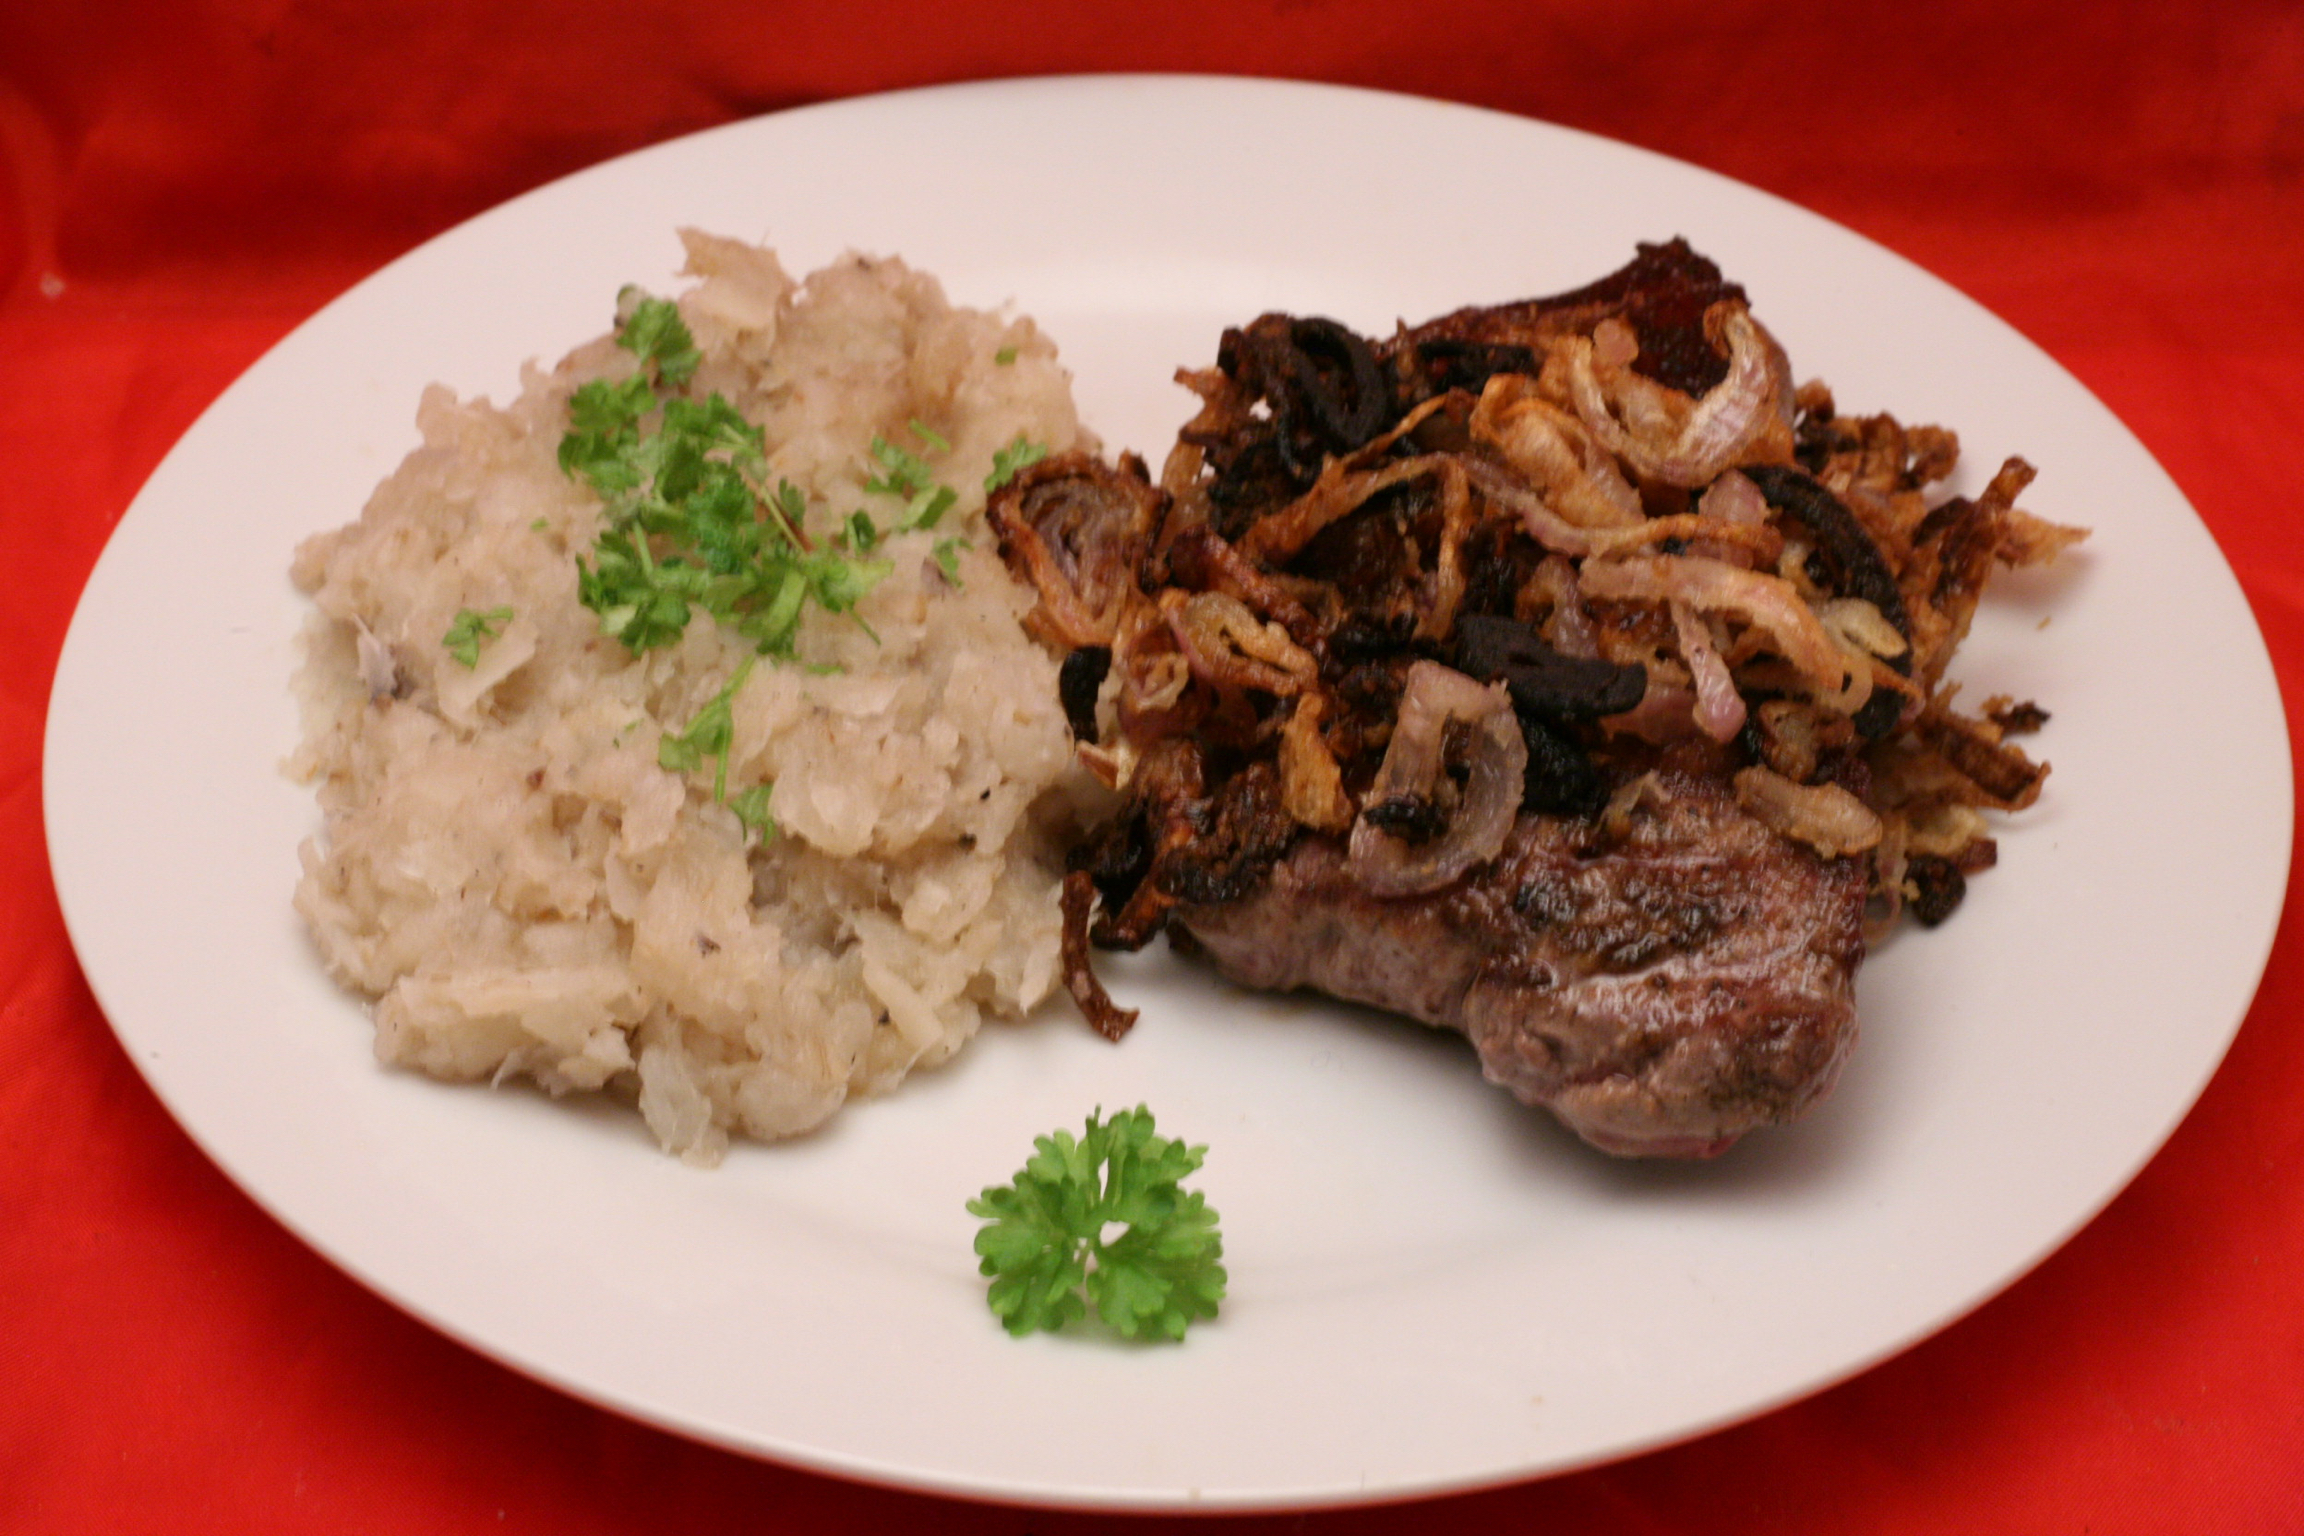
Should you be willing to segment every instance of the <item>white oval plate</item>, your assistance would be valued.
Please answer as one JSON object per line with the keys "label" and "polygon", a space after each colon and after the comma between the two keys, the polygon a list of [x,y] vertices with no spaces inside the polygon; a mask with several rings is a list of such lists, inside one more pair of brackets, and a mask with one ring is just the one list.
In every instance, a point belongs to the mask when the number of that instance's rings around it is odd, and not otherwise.
{"label": "white oval plate", "polygon": [[[531,193],[412,252],[313,317],[224,394],[153,475],[96,567],[59,664],[46,749],[47,818],[56,882],[88,979],[136,1064],[203,1149],[279,1220],[364,1283],[477,1350],[592,1401],[713,1442],[831,1473],[965,1495],[1073,1506],[1263,1508],[1385,1499],[1537,1476],[1684,1438],[1812,1392],[1936,1331],[2035,1265],[2121,1189],[2192,1105],[2245,1012],[2277,919],[2289,847],[2290,765],[2274,678],[2237,586],[2180,492],[2106,409],[2032,345],[1944,284],[1837,226],[1710,173],[1577,133],[1464,108],[1328,88],[1204,79],[1098,78],[952,88],[799,110],[662,145]],[[2043,469],[2029,507],[2096,532],[2059,571],[1998,588],[1956,668],[1971,692],[2043,700],[2053,779],[1949,926],[1897,936],[1861,977],[1865,1039],[1833,1100],[1709,1166],[1632,1166],[1599,1158],[1485,1085],[1454,1039],[1330,1004],[1239,995],[1158,951],[1112,968],[1143,1023],[1115,1050],[1056,1007],[798,1145],[741,1148],[709,1174],[661,1157],[628,1113],[432,1083],[376,1066],[362,1012],[323,979],[288,907],[311,801],[277,771],[297,732],[287,685],[302,607],[283,574],[300,536],[348,520],[407,448],[425,383],[508,398],[520,367],[605,330],[619,284],[673,287],[679,224],[773,242],[798,271],[851,247],[906,256],[968,304],[1021,306],[1059,339],[1105,441],[1159,457],[1189,405],[1171,370],[1211,360],[1220,328],[1274,308],[1329,314],[1362,328],[1579,285],[1620,265],[1637,241],[1684,234],[1746,286],[1804,376],[1828,379],[1843,407],[1956,426],[1968,448],[1963,490],[2014,451]],[[1002,1334],[985,1308],[963,1202],[1021,1165],[1034,1135],[1136,1101],[1211,1154],[1198,1182],[1223,1214],[1233,1286],[1222,1317],[1176,1348]]]}

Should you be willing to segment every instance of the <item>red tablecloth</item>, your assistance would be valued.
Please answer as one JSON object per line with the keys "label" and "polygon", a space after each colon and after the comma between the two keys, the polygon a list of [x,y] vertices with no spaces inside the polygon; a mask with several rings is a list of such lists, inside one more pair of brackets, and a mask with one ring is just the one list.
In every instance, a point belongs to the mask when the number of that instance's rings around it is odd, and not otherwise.
{"label": "red tablecloth", "polygon": [[[689,0],[591,8],[516,0],[389,6],[342,0],[22,1],[0,9],[0,1064],[0,1529],[35,1532],[850,1530],[901,1522],[975,1531],[1086,1529],[1089,1523],[851,1486],[698,1447],[537,1387],[435,1335],[332,1270],[242,1197],[172,1124],[115,1044],[74,965],[44,866],[38,769],[44,701],[72,603],[111,526],[168,446],[237,373],[335,292],[427,235],[563,171],[688,130],[807,101],[947,80],[1102,69],[1192,70],[1314,78],[1450,97],[1588,128],[1733,174],[1839,219],[1938,272],[2032,335],[2122,415],[2189,494],[2240,575],[2292,698],[2304,670],[2304,556],[2291,460],[2304,440],[2304,14],[2290,0],[2184,7],[1993,0],[1901,9],[1638,0],[1488,0],[1429,8],[1379,0],[1175,0],[1161,8],[1023,0]],[[1289,1530],[2304,1532],[2304,933],[2291,915],[2236,1048],[2190,1119],[2126,1195],[2036,1273],[1950,1331],[1836,1390],[1699,1442],[1550,1482],[1392,1509],[1257,1521]]]}

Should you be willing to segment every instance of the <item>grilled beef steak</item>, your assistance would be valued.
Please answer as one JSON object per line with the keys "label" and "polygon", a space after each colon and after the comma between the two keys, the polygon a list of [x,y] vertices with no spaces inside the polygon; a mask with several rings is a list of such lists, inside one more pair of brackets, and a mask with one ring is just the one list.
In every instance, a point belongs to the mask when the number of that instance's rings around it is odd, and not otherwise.
{"label": "grilled beef steak", "polygon": [[2044,559],[2077,537],[2014,506],[2032,471],[2011,458],[1977,498],[1926,499],[1958,459],[1950,432],[1839,414],[1820,384],[1796,387],[1785,354],[1713,264],[1676,240],[1574,293],[1452,314],[1372,341],[1331,320],[1269,313],[1222,335],[1215,367],[1178,375],[1202,400],[1155,482],[1142,460],[1059,455],[1024,470],[987,508],[1010,569],[1039,593],[1032,628],[1067,654],[1065,700],[1085,764],[1121,794],[1120,810],[1076,848],[1064,898],[1066,984],[1093,1023],[1116,1039],[1131,1023],[1092,975],[1089,945],[1136,949],[1165,931],[1253,988],[1310,988],[1464,1032],[1491,1078],[1614,1154],[1709,1156],[1751,1128],[1792,1119],[1831,1087],[1854,1036],[1853,982],[1869,935],[1906,908],[1940,922],[1994,854],[1983,813],[2028,806],[2046,773],[2004,738],[2044,717],[2003,700],[1957,715],[1942,677],[1991,566]]}
{"label": "grilled beef steak", "polygon": [[1621,813],[1622,828],[1557,816],[1521,815],[1500,856],[1446,888],[1423,896],[1376,898],[1351,876],[1337,839],[1301,838],[1253,895],[1231,904],[1178,907],[1174,916],[1229,978],[1256,989],[1308,988],[1462,1031],[1476,1048],[1485,1075],[1531,1105],[1545,1106],[1592,1144],[1619,1154],[1702,1156],[1720,1151],[1746,1130],[1789,1120],[1831,1087],[1855,1035],[1853,978],[1863,954],[1864,862],[1823,859],[1753,819],[1715,777],[1661,770]]}

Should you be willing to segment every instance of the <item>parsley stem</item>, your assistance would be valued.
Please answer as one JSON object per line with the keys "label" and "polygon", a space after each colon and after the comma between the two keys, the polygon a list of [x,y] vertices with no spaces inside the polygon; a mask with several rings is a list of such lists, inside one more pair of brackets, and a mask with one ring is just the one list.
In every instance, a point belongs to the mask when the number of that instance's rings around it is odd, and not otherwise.
{"label": "parsley stem", "polygon": [[788,516],[775,497],[760,498],[761,506],[794,546],[803,553],[814,553],[814,546],[796,519]]}

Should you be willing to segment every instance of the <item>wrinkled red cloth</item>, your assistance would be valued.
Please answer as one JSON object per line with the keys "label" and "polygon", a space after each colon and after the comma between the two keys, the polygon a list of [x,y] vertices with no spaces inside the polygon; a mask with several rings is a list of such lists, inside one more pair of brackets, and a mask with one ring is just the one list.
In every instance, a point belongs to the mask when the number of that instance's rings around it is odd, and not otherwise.
{"label": "wrinkled red cloth", "polygon": [[[0,8],[0,905],[0,1528],[15,1532],[653,1532],[676,1529],[1086,1531],[1103,1523],[863,1488],[706,1449],[558,1395],[437,1336],[329,1267],[245,1199],[179,1132],[117,1047],[74,964],[47,876],[37,779],[45,698],[73,601],[112,525],[170,444],[235,375],[336,292],[413,244],[500,200],[611,154],[786,105],[949,80],[1115,69],[1277,75],[1406,90],[1557,120],[1697,162],[1806,204],[1918,260],[2015,323],[2101,395],[2175,475],[2231,559],[2268,638],[2293,718],[2304,667],[2304,560],[2290,460],[2304,434],[2304,13],[2285,0],[2185,8],[2015,0],[1888,8],[1655,0],[1482,0],[1431,8],[1363,0],[1183,0],[1141,9],[1101,1],[657,0],[611,8],[477,0],[383,6],[339,0],[89,1]],[[2304,934],[2292,909],[2235,1050],[2173,1142],[2102,1216],[2032,1275],[1949,1331],[1836,1389],[1695,1443],[1546,1482],[1394,1508],[1244,1521],[1277,1532],[2304,1532]]]}

